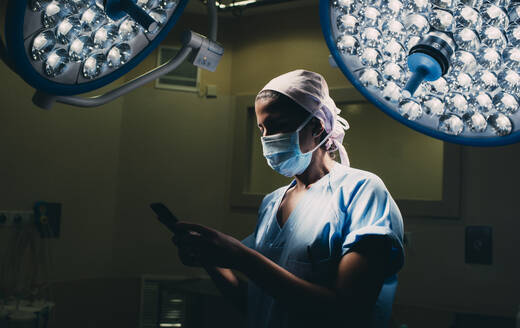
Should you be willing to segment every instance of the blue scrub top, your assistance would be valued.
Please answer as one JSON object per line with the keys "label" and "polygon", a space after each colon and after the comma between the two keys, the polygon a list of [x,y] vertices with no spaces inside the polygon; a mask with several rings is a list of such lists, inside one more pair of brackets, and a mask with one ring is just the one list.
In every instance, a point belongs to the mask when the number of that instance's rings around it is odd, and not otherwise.
{"label": "blue scrub top", "polygon": [[[395,202],[381,179],[371,172],[344,166],[335,161],[334,167],[324,176],[309,187],[299,201],[282,228],[275,217],[281,201],[287,190],[296,184],[295,180],[265,196],[259,208],[257,225],[255,231],[241,242],[247,246],[258,251],[279,265],[299,277],[313,283],[332,288],[340,259],[354,244],[366,235],[387,235],[392,241],[392,251],[385,270],[385,281],[374,308],[371,326],[380,328],[388,326],[397,283],[397,273],[404,265],[403,230],[403,223],[401,214]],[[247,328],[258,328],[316,327],[318,323],[306,317],[304,313],[297,315],[287,313],[281,304],[257,286],[250,280],[248,286],[248,299]]]}

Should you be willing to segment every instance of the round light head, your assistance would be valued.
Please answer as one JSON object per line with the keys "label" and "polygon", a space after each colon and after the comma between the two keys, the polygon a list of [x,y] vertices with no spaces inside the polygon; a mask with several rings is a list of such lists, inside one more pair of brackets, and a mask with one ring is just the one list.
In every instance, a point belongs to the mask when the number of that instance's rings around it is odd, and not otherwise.
{"label": "round light head", "polygon": [[[325,40],[337,65],[354,86],[369,100],[391,117],[420,132],[439,139],[455,143],[479,146],[490,146],[510,144],[520,140],[520,22],[520,8],[517,2],[501,1],[388,0],[372,1],[320,0],[320,18]],[[434,69],[424,70],[431,58]]]}
{"label": "round light head", "polygon": [[141,62],[166,36],[183,12],[188,0],[130,0],[142,9],[142,13],[153,19],[152,29],[145,29],[126,14],[115,20],[107,16],[103,0],[9,0],[6,18],[6,37],[9,59],[14,69],[25,81],[36,89],[53,95],[74,95],[97,89],[119,78]]}

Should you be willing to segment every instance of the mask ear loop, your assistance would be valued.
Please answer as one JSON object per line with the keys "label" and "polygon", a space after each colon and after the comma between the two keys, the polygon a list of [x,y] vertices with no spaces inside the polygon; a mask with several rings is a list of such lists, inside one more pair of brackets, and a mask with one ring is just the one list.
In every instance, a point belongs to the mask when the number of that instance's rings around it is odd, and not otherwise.
{"label": "mask ear loop", "polygon": [[315,116],[312,114],[310,114],[308,118],[294,131],[297,133],[303,129],[303,127]]}
{"label": "mask ear loop", "polygon": [[309,153],[312,153],[313,152],[326,142],[329,138],[332,133],[332,129],[331,132],[329,132],[326,136],[316,147],[309,151],[304,154],[311,152]]}

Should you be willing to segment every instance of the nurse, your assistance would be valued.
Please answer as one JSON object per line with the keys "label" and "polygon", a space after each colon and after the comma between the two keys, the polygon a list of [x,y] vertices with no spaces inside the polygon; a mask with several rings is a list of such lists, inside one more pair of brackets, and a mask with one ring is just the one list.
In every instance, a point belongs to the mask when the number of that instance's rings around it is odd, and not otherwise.
{"label": "nurse", "polygon": [[[255,103],[255,111],[263,149],[268,165],[279,174],[294,178],[290,184],[279,188],[264,197],[258,212],[258,220],[254,232],[241,242],[234,238],[206,226],[181,222],[175,224],[175,234],[172,240],[178,247],[179,257],[184,265],[204,267],[222,293],[247,315],[247,328],[324,327],[387,327],[397,284],[397,274],[404,264],[403,235],[403,222],[399,209],[381,179],[373,173],[350,167],[346,151],[342,144],[344,133],[349,127],[348,122],[339,116],[340,111],[330,97],[327,84],[320,74],[304,70],[295,70],[274,78],[258,93]],[[249,280],[243,281],[232,270],[242,272]],[[339,152],[341,163],[336,162],[333,154]]]}

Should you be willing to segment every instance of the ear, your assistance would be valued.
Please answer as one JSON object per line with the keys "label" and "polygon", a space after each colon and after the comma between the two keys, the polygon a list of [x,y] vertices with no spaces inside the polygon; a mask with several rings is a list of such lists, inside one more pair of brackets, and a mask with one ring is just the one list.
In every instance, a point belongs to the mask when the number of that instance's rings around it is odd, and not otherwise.
{"label": "ear", "polygon": [[313,119],[314,123],[312,131],[312,136],[315,137],[319,136],[325,131],[322,121],[318,119]]}

